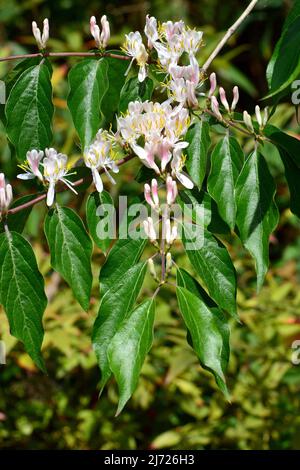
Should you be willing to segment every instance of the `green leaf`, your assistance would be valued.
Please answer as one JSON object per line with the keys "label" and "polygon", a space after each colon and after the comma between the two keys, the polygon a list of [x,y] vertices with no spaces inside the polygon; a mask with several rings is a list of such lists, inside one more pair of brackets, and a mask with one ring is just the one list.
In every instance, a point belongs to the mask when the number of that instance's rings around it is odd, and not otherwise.
{"label": "green leaf", "polygon": [[266,98],[271,97],[286,89],[298,76],[300,72],[300,15],[297,15],[286,27],[281,38],[280,38],[279,43],[275,48],[274,55],[271,59],[271,64],[268,69],[267,74],[270,86],[270,92]]}
{"label": "green leaf", "polygon": [[178,201],[185,213],[190,217],[193,222],[203,224],[210,232],[218,234],[226,234],[230,232],[228,225],[223,220],[220,216],[217,205],[210,195],[203,190],[199,191],[196,187],[191,190],[184,190],[179,192],[180,197]]}
{"label": "green leaf", "polygon": [[118,384],[119,392],[119,402],[116,416],[120,413],[135,390],[137,386],[140,373],[147,354],[152,346],[153,338],[153,330],[155,310],[155,306],[154,299],[149,299],[140,304],[122,323],[113,338],[108,349],[108,354],[109,364]]}
{"label": "green leaf", "polygon": [[243,153],[238,143],[235,138],[230,137],[227,133],[224,138],[218,143],[213,152],[211,158],[211,168],[207,183],[208,191],[212,198],[216,201],[221,217],[228,223],[229,227],[233,230],[235,226],[236,211],[235,196],[235,185],[239,174],[243,165]]}
{"label": "green leaf", "polygon": [[[107,222],[107,215],[112,213],[110,212],[108,213],[105,207],[107,205],[109,210],[114,208],[113,200],[109,193],[105,191],[99,193],[96,191],[89,196],[87,203],[86,212],[87,222],[90,234],[96,245],[105,253],[108,249],[111,243],[111,241],[114,239],[113,232],[111,237],[107,236],[104,236],[110,228],[113,229],[113,227],[108,227]],[[109,220],[112,220],[111,216]]]}
{"label": "green leaf", "polygon": [[102,390],[111,374],[107,356],[107,349],[113,337],[121,323],[134,305],[141,289],[146,271],[146,264],[143,262],[136,264],[140,258],[146,244],[146,240],[133,240],[129,238],[125,240],[119,239],[110,252],[105,263],[100,272],[100,288],[101,300],[98,314],[93,327],[92,340],[99,367],[101,371],[101,382],[100,386]]}
{"label": "green leaf", "polygon": [[153,82],[148,76],[143,82],[139,82],[138,77],[133,77],[126,82],[121,91],[119,110],[120,113],[125,113],[128,108],[128,104],[133,101],[140,101],[142,102],[150,99],[152,95],[154,86]]}
{"label": "green leaf", "polygon": [[268,269],[269,259],[269,236],[278,224],[278,211],[274,199],[276,189],[274,181],[270,173],[267,165],[263,157],[258,151],[254,151],[248,158],[245,163],[237,181],[236,188],[237,220],[236,220],[242,242],[255,260],[257,276],[257,288],[260,289],[264,281],[265,275]]}
{"label": "green leaf", "polygon": [[[108,87],[106,92],[101,102],[101,110],[103,115],[103,119],[100,127],[104,128],[108,128],[113,121],[118,110],[119,106],[121,90],[124,85],[126,79],[125,74],[128,67],[128,60],[122,60],[109,57],[104,58],[106,59],[108,66],[107,77],[108,83]],[[116,54],[121,55],[119,51],[107,51],[108,53],[112,53]]]}
{"label": "green leaf", "polygon": [[202,366],[212,372],[218,385],[228,399],[228,394],[224,373],[224,367],[228,360],[229,350],[229,328],[226,319],[221,311],[217,308],[209,308],[201,298],[200,294],[196,295],[184,287],[177,287],[177,296],[180,310],[187,328],[191,335],[193,348],[197,355]]}
{"label": "green leaf", "polygon": [[72,68],[69,74],[69,78],[70,92],[68,98],[68,106],[72,115],[74,124],[79,136],[83,150],[91,143],[100,127],[102,119],[101,106],[102,100],[109,87],[108,78],[108,63],[104,58],[96,59],[92,58],[83,60]]}
{"label": "green leaf", "polygon": [[290,197],[290,208],[293,213],[299,217],[300,217],[299,191],[300,171],[300,141],[297,139],[281,131],[275,127],[270,125],[265,129],[265,133],[279,152],[282,161],[285,169],[285,176],[289,187]]}
{"label": "green leaf", "polygon": [[237,318],[236,303],[236,273],[230,257],[226,247],[209,232],[201,226],[196,227],[194,224],[185,223],[183,226],[183,241],[185,249],[189,259],[197,273],[200,277],[207,287],[210,295],[218,305],[221,308],[229,312],[233,317]]}
{"label": "green leaf", "polygon": [[211,141],[209,133],[210,128],[209,123],[203,120],[199,120],[194,124],[190,127],[186,135],[185,139],[189,144],[186,150],[187,155],[186,166],[189,174],[193,180],[196,185],[201,188],[204,179],[206,174],[207,160],[207,156]]}
{"label": "green leaf", "polygon": [[45,63],[27,68],[20,76],[10,92],[6,105],[5,110],[7,121],[7,131],[8,137],[15,147],[19,160],[24,161],[28,150],[35,149],[44,149],[50,145],[52,138],[52,131],[51,126],[53,113],[51,77],[48,64]]}
{"label": "green leaf", "polygon": [[92,250],[92,243],[79,216],[71,209],[64,207],[60,207],[57,205],[55,209],[50,210],[45,220],[45,232],[51,255],[51,264],[54,269],[59,272],[72,289],[75,297],[86,312],[89,307],[92,282],[91,262]]}
{"label": "green leaf", "polygon": [[26,350],[32,359],[41,370],[45,371],[45,367],[41,352],[41,346],[43,339],[43,332],[42,317],[47,304],[47,299],[44,290],[44,280],[38,269],[36,261],[31,245],[19,234],[15,232],[5,232],[0,235],[0,300],[7,314],[10,326],[11,334],[24,343]]}

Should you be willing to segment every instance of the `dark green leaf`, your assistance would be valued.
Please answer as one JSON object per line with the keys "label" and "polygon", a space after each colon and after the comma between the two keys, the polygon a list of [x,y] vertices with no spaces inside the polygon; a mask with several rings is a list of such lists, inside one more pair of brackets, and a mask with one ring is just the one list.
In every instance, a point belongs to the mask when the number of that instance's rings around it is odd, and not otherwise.
{"label": "dark green leaf", "polygon": [[47,304],[47,299],[44,290],[44,280],[38,269],[36,261],[31,245],[19,234],[15,232],[6,232],[0,235],[0,300],[7,314],[10,326],[11,334],[24,343],[26,350],[36,364],[41,370],[45,371],[45,367],[41,352],[41,346],[43,339],[43,333],[42,317]]}
{"label": "dark green leaf", "polygon": [[26,69],[20,76],[10,92],[6,105],[5,110],[7,121],[7,131],[8,137],[15,147],[17,152],[18,157],[21,161],[25,160],[27,151],[34,149],[38,149],[42,150],[50,145],[52,138],[52,131],[51,127],[53,112],[51,77],[48,64],[44,63]]}
{"label": "dark green leaf", "polygon": [[57,205],[55,209],[50,210],[45,221],[45,232],[50,250],[51,256],[51,264],[54,269],[59,272],[72,289],[75,297],[78,301],[84,310],[88,310],[89,306],[92,281],[91,263],[92,249],[92,243],[79,216],[71,209],[64,207],[60,207]]}
{"label": "dark green leaf", "polygon": [[192,339],[193,348],[197,355],[202,366],[210,371],[214,374],[217,384],[228,399],[228,393],[223,369],[229,354],[229,328],[226,319],[221,311],[217,308],[209,308],[200,296],[193,293],[183,287],[177,287],[177,296],[180,310]]}
{"label": "dark green leaf", "polygon": [[108,63],[105,58],[97,59],[92,58],[83,60],[72,68],[69,74],[70,93],[68,99],[68,106],[72,115],[73,121],[81,142],[83,151],[91,143],[100,127],[102,119],[101,106],[102,100],[109,87],[108,78]]}
{"label": "dark green leaf", "polygon": [[269,259],[269,236],[278,224],[278,211],[274,199],[276,189],[274,181],[270,173],[267,165],[263,157],[258,151],[254,151],[247,159],[237,181],[236,190],[237,217],[236,220],[240,237],[243,243],[255,260],[257,276],[257,288],[260,289],[264,281],[265,275],[268,269]]}
{"label": "dark green leaf", "polygon": [[125,113],[128,108],[128,104],[133,101],[140,101],[142,102],[150,99],[152,95],[154,86],[152,80],[147,77],[143,82],[139,82],[138,77],[133,77],[126,82],[121,91],[119,110],[120,113]]}
{"label": "dark green leaf", "polygon": [[152,345],[153,339],[153,329],[155,309],[154,299],[144,301],[123,321],[111,342],[108,349],[108,357],[110,367],[117,381],[120,395],[117,413],[117,416],[120,413],[136,388],[144,360]]}
{"label": "dark green leaf", "polygon": [[[112,198],[108,192],[104,191],[101,193],[95,192],[90,195],[87,202],[86,212],[87,222],[90,234],[97,246],[104,252],[106,252],[114,238],[114,234],[113,232],[110,237],[108,231],[112,230],[114,231],[115,227],[112,227],[108,224],[112,221],[115,223],[111,210],[114,210],[114,206]],[[108,222],[108,215],[110,216]]]}
{"label": "dark green leaf", "polygon": [[207,160],[207,156],[211,141],[209,133],[210,128],[209,123],[203,120],[199,120],[194,124],[190,127],[186,135],[185,140],[190,143],[186,150],[187,155],[186,166],[189,174],[193,180],[196,185],[201,189],[202,184],[206,174]]}
{"label": "dark green leaf", "polygon": [[187,223],[183,224],[183,241],[186,252],[197,273],[200,277],[207,287],[210,295],[218,305],[221,308],[229,312],[232,316],[237,317],[236,306],[236,273],[230,257],[226,247],[209,232],[201,226],[197,226]]}
{"label": "dark green leaf", "polygon": [[224,138],[218,143],[213,152],[211,158],[211,168],[207,185],[209,194],[216,201],[221,216],[228,224],[233,231],[235,224],[236,213],[235,194],[235,186],[238,176],[243,165],[243,153],[238,143],[235,138],[230,137],[227,133]]}

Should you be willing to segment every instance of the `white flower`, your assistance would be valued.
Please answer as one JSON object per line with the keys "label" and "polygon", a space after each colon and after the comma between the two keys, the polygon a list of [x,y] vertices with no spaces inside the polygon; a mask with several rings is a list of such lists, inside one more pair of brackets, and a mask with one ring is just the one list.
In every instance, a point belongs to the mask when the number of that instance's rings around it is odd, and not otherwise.
{"label": "white flower", "polygon": [[72,186],[74,185],[64,177],[68,176],[67,163],[67,156],[63,154],[59,153],[53,148],[45,149],[46,156],[43,161],[44,173],[44,177],[46,181],[48,181],[49,185],[47,193],[47,205],[50,206],[53,204],[55,195],[55,186],[58,181],[62,181],[70,189],[76,194],[77,193]]}
{"label": "white flower", "polygon": [[154,226],[154,222],[152,218],[150,217],[147,218],[147,219],[143,221],[143,224],[145,232],[147,236],[153,244],[156,241],[157,237],[156,231]]}
{"label": "white flower", "polygon": [[231,106],[231,112],[233,112],[234,111],[239,100],[239,90],[238,86],[235,86],[233,89],[233,98]]}
{"label": "white flower", "polygon": [[256,105],[255,110],[256,118],[259,125],[260,129],[262,129],[266,126],[268,119],[269,115],[267,106],[264,110],[264,114],[262,115],[259,105]]}
{"label": "white flower", "polygon": [[167,199],[167,204],[170,205],[172,205],[175,201],[178,193],[177,184],[175,180],[174,181],[170,175],[169,174],[166,180]]}
{"label": "white flower", "polygon": [[101,18],[100,23],[101,21],[102,30],[100,34],[100,29],[97,23],[95,16],[90,17],[90,30],[91,34],[95,40],[97,47],[102,49],[106,48],[110,38],[110,27],[106,15],[103,15]]}
{"label": "white flower", "polygon": [[91,169],[93,181],[98,192],[103,192],[103,183],[101,177],[99,173],[99,169],[103,169],[110,180],[115,185],[115,181],[107,170],[110,169],[115,173],[119,173],[119,169],[114,160],[110,159],[111,143],[107,137],[107,133],[100,128],[94,141],[87,150],[84,154],[84,161],[86,166]]}
{"label": "white flower", "polygon": [[219,103],[216,97],[214,96],[212,96],[211,99],[211,108],[216,117],[220,120],[222,120],[223,119],[221,114],[220,111],[219,107]]}
{"label": "white flower", "polygon": [[138,76],[138,81],[143,82],[146,77],[147,73],[146,66],[148,58],[148,54],[144,45],[142,42],[142,38],[140,33],[136,31],[137,32],[132,32],[124,36],[126,39],[123,48],[127,54],[133,58],[126,72],[127,75],[131,66],[133,60],[136,59],[137,63],[140,68]]}
{"label": "white flower", "polygon": [[250,132],[254,133],[254,129],[251,117],[249,113],[245,110],[243,113],[243,119],[245,124],[247,128]]}
{"label": "white flower", "polygon": [[151,187],[147,182],[144,186],[144,194],[146,202],[154,209],[157,210],[159,209],[159,204],[158,187],[158,183],[156,179],[152,179],[151,183]]}
{"label": "white flower", "polygon": [[178,229],[177,224],[175,221],[172,227],[171,224],[170,218],[165,218],[167,219],[164,219],[163,227],[163,231],[165,239],[168,245],[172,245],[178,235]]}
{"label": "white flower", "polygon": [[175,35],[182,33],[183,30],[185,26],[184,22],[181,20],[182,21],[174,22],[170,21],[162,23],[161,28],[161,32],[167,41],[170,41],[174,36]]}
{"label": "white flower", "polygon": [[178,179],[182,184],[184,186],[188,189],[192,189],[194,186],[193,182],[190,179],[182,170],[182,169],[184,165],[184,157],[182,156],[182,152],[180,148],[179,148],[174,151],[172,162],[171,160],[172,175]]}
{"label": "white flower", "polygon": [[0,173],[0,215],[1,217],[3,213],[6,213],[8,209],[12,202],[13,198],[12,187],[10,184],[6,184],[5,179],[5,175],[2,173]]}
{"label": "white flower", "polygon": [[184,30],[182,34],[183,37],[184,51],[191,55],[195,55],[200,47],[203,35],[203,32],[189,29],[185,30]]}
{"label": "white flower", "polygon": [[40,165],[44,155],[44,153],[45,152],[34,149],[32,150],[27,152],[26,157],[26,162],[22,165],[19,166],[26,171],[25,173],[17,175],[17,178],[24,180],[32,179],[36,177],[42,181],[43,181],[43,176],[39,168],[39,164]]}
{"label": "white flower", "polygon": [[49,22],[47,18],[43,20],[43,32],[42,34],[35,21],[32,22],[32,31],[35,38],[37,42],[39,49],[42,50],[46,48],[47,42],[49,38]]}
{"label": "white flower", "polygon": [[157,21],[155,17],[150,17],[148,14],[146,17],[146,24],[144,30],[146,37],[147,35],[148,41],[148,48],[151,49],[153,48],[154,44],[159,38],[157,27]]}

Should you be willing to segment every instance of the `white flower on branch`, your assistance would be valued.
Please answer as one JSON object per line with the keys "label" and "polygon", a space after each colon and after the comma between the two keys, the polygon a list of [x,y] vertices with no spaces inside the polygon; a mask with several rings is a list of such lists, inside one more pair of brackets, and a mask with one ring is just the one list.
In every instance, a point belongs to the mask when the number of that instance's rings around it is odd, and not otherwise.
{"label": "white flower on branch", "polygon": [[42,160],[44,156],[44,152],[34,149],[32,150],[27,152],[26,156],[26,160],[24,164],[20,165],[20,169],[21,168],[26,172],[21,174],[17,175],[17,178],[24,180],[33,179],[37,176],[40,181],[43,181],[43,176],[39,168]]}
{"label": "white flower on branch", "polygon": [[47,18],[43,20],[43,30],[42,34],[35,21],[32,22],[32,31],[37,43],[40,50],[44,50],[45,49],[47,45],[47,41],[49,40],[49,22]]}
{"label": "white flower on branch", "polygon": [[132,57],[132,60],[126,72],[127,75],[129,71],[134,59],[137,63],[140,69],[139,68],[138,81],[143,82],[147,75],[146,65],[148,58],[148,54],[142,40],[141,34],[137,31],[135,32],[131,32],[125,36],[125,42],[123,46],[123,49],[128,56]]}
{"label": "white flower on branch", "polygon": [[112,170],[114,173],[118,173],[119,169],[115,162],[111,157],[112,146],[111,142],[108,137],[108,133],[100,129],[98,132],[94,141],[88,148],[84,153],[84,161],[86,166],[91,169],[94,184],[98,192],[103,192],[103,183],[98,170],[103,169],[108,177],[112,184],[115,184],[115,181],[110,174],[108,170]]}
{"label": "white flower on branch", "polygon": [[0,217],[7,212],[8,209],[12,202],[13,198],[12,186],[10,184],[6,184],[5,179],[5,175],[2,173],[0,173]]}
{"label": "white flower on branch", "polygon": [[150,17],[148,14],[146,17],[146,22],[144,30],[146,36],[148,40],[148,48],[151,49],[153,48],[155,43],[159,38],[157,27],[157,21],[155,17]]}
{"label": "white flower on branch", "polygon": [[66,177],[70,175],[67,168],[67,156],[61,153],[57,153],[57,152],[54,148],[50,148],[45,150],[46,156],[43,161],[44,175],[45,180],[49,183],[47,194],[47,205],[50,206],[53,204],[55,195],[55,187],[57,182],[61,181],[70,189],[76,194],[78,194],[73,187],[73,183],[67,180]]}
{"label": "white flower on branch", "polygon": [[90,31],[96,43],[97,48],[104,49],[107,47],[110,37],[110,27],[106,15],[103,15],[100,20],[102,29],[101,32],[96,20],[95,16],[90,17]]}

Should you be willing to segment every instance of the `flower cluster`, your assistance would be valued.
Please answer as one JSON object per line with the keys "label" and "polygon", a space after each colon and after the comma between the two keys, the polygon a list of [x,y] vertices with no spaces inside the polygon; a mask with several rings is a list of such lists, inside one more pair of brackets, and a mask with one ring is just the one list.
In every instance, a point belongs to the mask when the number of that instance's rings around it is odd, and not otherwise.
{"label": "flower cluster", "polygon": [[72,174],[68,172],[67,165],[68,158],[65,154],[59,153],[53,148],[49,148],[42,151],[34,149],[27,152],[25,164],[19,166],[26,172],[16,176],[20,179],[26,180],[35,178],[36,177],[42,182],[48,186],[47,195],[47,205],[50,206],[53,204],[55,196],[55,187],[57,182],[61,181],[76,194],[78,194],[73,187],[73,183],[65,178]]}
{"label": "flower cluster", "polygon": [[13,196],[12,187],[10,184],[6,184],[5,179],[5,175],[2,173],[0,173],[0,217],[7,212],[8,209],[12,202]]}
{"label": "flower cluster", "polygon": [[123,116],[118,118],[118,130],[124,140],[147,167],[152,169],[158,174],[165,173],[168,164],[170,164],[172,175],[178,179],[182,184],[188,188],[192,188],[194,183],[183,173],[182,169],[184,165],[184,157],[181,150],[187,147],[188,143],[182,140],[186,133],[190,124],[190,119],[188,110],[179,106],[173,108],[168,100],[162,103],[145,102],[143,103],[136,101],[129,104],[127,113]]}

